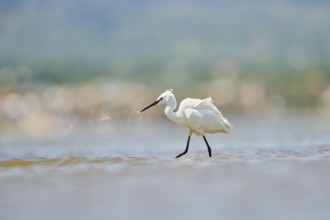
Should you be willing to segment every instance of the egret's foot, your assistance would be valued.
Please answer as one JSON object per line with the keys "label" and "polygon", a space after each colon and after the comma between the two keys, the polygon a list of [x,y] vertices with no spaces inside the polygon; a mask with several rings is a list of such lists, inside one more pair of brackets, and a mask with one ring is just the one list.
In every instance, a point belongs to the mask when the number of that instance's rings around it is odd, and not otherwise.
{"label": "egret's foot", "polygon": [[175,158],[178,158],[186,154],[187,152],[188,151],[184,151],[184,152],[176,156]]}

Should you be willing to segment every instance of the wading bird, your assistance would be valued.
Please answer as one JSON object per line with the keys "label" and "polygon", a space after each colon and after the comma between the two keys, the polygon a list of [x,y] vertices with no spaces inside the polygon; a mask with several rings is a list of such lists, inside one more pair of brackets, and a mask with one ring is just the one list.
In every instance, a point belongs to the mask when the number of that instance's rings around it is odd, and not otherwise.
{"label": "wading bird", "polygon": [[149,108],[158,104],[165,104],[165,114],[168,118],[174,122],[186,127],[189,129],[188,138],[185,150],[180,154],[176,158],[180,157],[188,152],[190,140],[192,133],[196,134],[197,136],[202,135],[205,142],[207,146],[208,150],[209,157],[212,157],[212,153],[211,148],[205,136],[205,133],[229,133],[230,129],[233,127],[226,118],[224,118],[222,114],[213,103],[213,101],[211,97],[202,100],[200,99],[187,98],[182,101],[177,111],[173,112],[177,105],[177,102],[172,89],[170,89],[161,94],[155,101],[141,110],[140,112],[142,112]]}

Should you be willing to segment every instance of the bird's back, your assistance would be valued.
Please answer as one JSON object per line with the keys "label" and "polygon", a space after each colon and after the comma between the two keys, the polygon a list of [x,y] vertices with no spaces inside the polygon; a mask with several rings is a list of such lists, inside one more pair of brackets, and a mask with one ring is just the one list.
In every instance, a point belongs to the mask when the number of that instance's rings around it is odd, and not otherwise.
{"label": "bird's back", "polygon": [[179,113],[183,113],[186,119],[185,124],[188,127],[192,130],[197,134],[200,134],[199,130],[203,130],[206,133],[228,133],[232,126],[228,121],[228,120],[224,118],[222,114],[213,103],[213,101],[211,97],[204,99],[199,99],[187,98],[183,100],[180,104],[178,111]]}

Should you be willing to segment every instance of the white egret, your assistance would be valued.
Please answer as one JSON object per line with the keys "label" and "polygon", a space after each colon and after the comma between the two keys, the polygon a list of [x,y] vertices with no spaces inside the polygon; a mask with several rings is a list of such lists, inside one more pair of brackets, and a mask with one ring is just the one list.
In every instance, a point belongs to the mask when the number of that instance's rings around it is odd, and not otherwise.
{"label": "white egret", "polygon": [[168,118],[174,122],[186,127],[189,129],[188,138],[185,150],[180,154],[176,158],[180,157],[188,152],[190,140],[192,133],[196,134],[197,136],[202,135],[205,142],[207,146],[208,150],[209,157],[212,157],[212,153],[211,148],[205,136],[205,133],[229,133],[230,129],[233,127],[226,118],[224,118],[222,114],[213,103],[213,101],[211,97],[204,99],[199,99],[187,98],[182,101],[177,111],[173,112],[177,105],[177,102],[171,88],[163,93],[152,103],[141,110],[140,113],[151,107],[158,104],[165,104],[165,114]]}

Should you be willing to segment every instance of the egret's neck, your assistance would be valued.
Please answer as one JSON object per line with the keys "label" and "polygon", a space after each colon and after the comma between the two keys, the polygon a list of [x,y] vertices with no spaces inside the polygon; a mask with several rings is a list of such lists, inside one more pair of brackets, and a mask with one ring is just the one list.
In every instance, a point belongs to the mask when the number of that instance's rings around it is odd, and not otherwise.
{"label": "egret's neck", "polygon": [[165,112],[164,110],[166,116],[171,120],[175,122],[179,121],[178,120],[178,119],[175,112],[174,111],[175,107],[176,109],[177,104],[175,96],[172,94],[173,95],[169,96],[168,101],[165,108]]}

